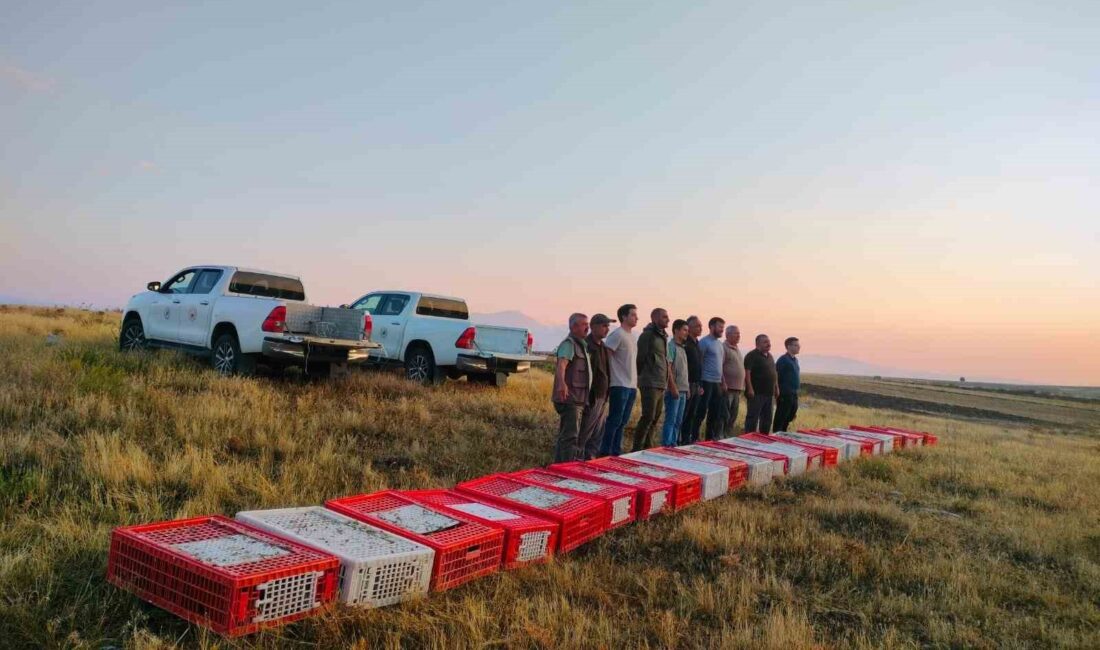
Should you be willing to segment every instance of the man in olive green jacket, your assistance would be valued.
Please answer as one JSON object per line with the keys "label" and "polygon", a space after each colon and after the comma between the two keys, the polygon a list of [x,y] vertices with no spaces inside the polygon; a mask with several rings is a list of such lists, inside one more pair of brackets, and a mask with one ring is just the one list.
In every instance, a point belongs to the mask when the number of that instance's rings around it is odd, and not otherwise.
{"label": "man in olive green jacket", "polygon": [[637,361],[639,390],[641,398],[641,417],[634,434],[633,451],[650,448],[652,444],[651,437],[652,431],[657,422],[661,419],[664,393],[668,387],[671,374],[668,352],[668,336],[665,330],[670,322],[667,311],[662,308],[655,308],[651,313],[651,323],[646,326],[638,340],[638,352]]}

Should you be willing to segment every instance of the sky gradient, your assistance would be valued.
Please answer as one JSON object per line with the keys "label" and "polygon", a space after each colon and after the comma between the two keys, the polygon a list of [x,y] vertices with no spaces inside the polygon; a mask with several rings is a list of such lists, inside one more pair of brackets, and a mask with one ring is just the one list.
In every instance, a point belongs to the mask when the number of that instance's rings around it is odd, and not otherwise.
{"label": "sky gradient", "polygon": [[239,264],[300,274],[313,301],[340,303],[377,288],[421,289],[467,297],[476,312],[516,309],[545,322],[563,321],[572,310],[611,312],[623,302],[733,320],[748,334],[798,335],[806,351],[926,371],[1047,383],[1100,385],[1100,3],[988,2],[984,3],[667,3],[397,3],[198,3],[156,8],[147,3],[3,3],[0,14],[0,296],[117,306],[150,281],[191,263]]}

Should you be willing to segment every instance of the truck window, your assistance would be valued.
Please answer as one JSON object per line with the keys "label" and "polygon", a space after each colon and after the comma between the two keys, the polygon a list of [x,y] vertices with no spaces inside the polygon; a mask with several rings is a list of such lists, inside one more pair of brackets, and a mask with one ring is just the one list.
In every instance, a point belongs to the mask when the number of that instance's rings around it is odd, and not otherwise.
{"label": "truck window", "polygon": [[197,274],[197,270],[191,269],[180,273],[167,283],[161,291],[162,293],[181,294],[186,294],[190,292],[193,283]]}
{"label": "truck window", "polygon": [[384,294],[374,294],[365,297],[352,305],[352,308],[372,314],[372,315],[376,313]]}
{"label": "truck window", "polygon": [[196,294],[208,294],[219,281],[223,272],[219,270],[211,270],[207,269],[200,272],[191,289],[191,293]]}
{"label": "truck window", "polygon": [[469,317],[467,305],[462,301],[451,299],[422,296],[417,304],[416,313],[422,315],[465,320]]}
{"label": "truck window", "polygon": [[378,310],[376,315],[400,315],[404,310],[409,300],[409,296],[398,294],[388,294]]}
{"label": "truck window", "polygon": [[229,292],[247,295],[301,301],[305,299],[304,288],[300,280],[289,278],[252,272],[237,271],[231,279],[229,286]]}

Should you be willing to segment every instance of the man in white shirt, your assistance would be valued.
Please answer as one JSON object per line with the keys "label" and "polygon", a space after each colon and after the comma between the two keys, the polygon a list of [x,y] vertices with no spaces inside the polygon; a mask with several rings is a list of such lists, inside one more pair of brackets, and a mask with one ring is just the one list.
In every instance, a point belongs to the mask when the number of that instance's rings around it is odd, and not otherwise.
{"label": "man in white shirt", "polygon": [[637,308],[632,304],[624,304],[617,311],[617,317],[621,325],[603,341],[609,355],[610,382],[609,397],[609,408],[600,452],[601,456],[619,456],[622,452],[622,440],[625,427],[630,419],[637,394],[637,342],[632,332],[638,321]]}

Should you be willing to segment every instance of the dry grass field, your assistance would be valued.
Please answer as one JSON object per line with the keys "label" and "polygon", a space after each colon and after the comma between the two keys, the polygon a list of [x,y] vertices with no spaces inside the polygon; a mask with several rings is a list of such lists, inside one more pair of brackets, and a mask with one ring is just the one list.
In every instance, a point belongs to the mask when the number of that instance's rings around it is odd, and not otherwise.
{"label": "dry grass field", "polygon": [[[1065,406],[1056,400],[1003,406],[1007,421],[873,408],[806,396],[798,425],[887,422],[939,432],[940,446],[851,463],[838,469],[740,492],[669,517],[620,529],[548,565],[502,574],[404,606],[368,611],[337,608],[321,617],[232,642],[208,634],[105,583],[108,536],[114,526],[185,516],[317,503],[330,497],[392,487],[427,487],[548,462],[555,424],[545,372],[516,377],[504,391],[454,382],[428,390],[387,374],[361,373],[327,383],[298,377],[222,378],[194,360],[163,352],[125,356],[115,350],[118,314],[0,307],[0,645],[7,647],[496,648],[693,648],[930,647],[987,648],[1100,647],[1100,422],[1087,414],[1062,428],[1049,423]],[[945,392],[928,400],[955,400]]]}
{"label": "dry grass field", "polygon": [[839,399],[855,404],[883,405],[918,413],[932,413],[965,418],[1010,421],[1040,425],[1055,429],[1090,430],[1100,426],[1100,396],[1090,398],[1035,394],[1031,391],[985,390],[944,382],[831,375],[806,375],[804,382],[808,393],[828,398]]}

